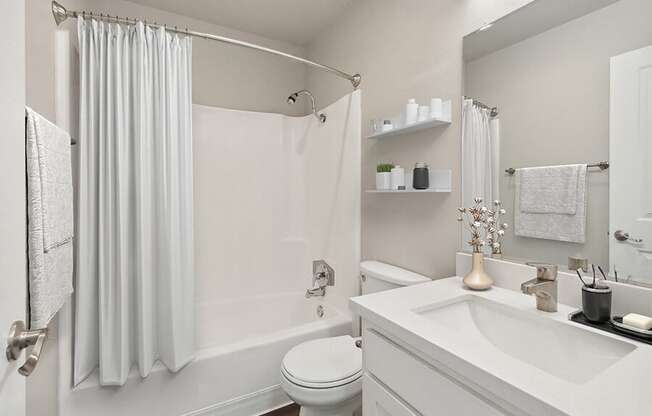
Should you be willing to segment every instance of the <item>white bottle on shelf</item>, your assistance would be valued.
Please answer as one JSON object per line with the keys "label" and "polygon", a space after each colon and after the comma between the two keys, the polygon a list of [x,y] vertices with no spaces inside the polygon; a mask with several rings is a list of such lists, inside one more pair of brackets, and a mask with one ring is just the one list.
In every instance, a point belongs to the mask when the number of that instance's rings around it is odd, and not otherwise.
{"label": "white bottle on shelf", "polygon": [[430,104],[430,117],[434,119],[441,119],[443,115],[443,100],[440,98],[432,98]]}
{"label": "white bottle on shelf", "polygon": [[405,172],[403,167],[397,165],[391,169],[391,190],[405,190]]}
{"label": "white bottle on shelf", "polygon": [[419,105],[417,104],[415,99],[409,99],[407,105],[406,103],[405,121],[405,125],[409,125],[413,124],[417,122],[418,110]]}
{"label": "white bottle on shelf", "polygon": [[418,109],[418,113],[417,122],[421,122],[426,121],[429,117],[430,110],[428,105],[419,105]]}

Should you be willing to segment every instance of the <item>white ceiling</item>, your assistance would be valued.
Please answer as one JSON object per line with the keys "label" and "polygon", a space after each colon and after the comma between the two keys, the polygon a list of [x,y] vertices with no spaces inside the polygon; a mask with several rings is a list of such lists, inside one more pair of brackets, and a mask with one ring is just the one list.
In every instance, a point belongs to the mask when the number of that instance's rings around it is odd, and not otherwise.
{"label": "white ceiling", "polygon": [[206,21],[227,27],[260,35],[268,38],[285,41],[299,46],[303,46],[311,41],[349,6],[353,0],[188,0],[184,1],[174,0],[130,0],[130,1],[174,13]]}
{"label": "white ceiling", "polygon": [[464,39],[464,58],[466,62],[477,59],[488,54],[519,42],[523,40],[590,13],[614,3],[619,0],[536,0],[498,20],[485,30],[477,31],[468,35]]}

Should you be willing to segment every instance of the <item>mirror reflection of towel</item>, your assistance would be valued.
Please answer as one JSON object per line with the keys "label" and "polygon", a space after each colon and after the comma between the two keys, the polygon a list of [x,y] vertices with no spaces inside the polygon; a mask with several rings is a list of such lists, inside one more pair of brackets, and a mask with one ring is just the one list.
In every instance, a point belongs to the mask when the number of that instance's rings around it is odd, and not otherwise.
{"label": "mirror reflection of towel", "polygon": [[515,235],[519,236],[579,243],[584,243],[586,239],[586,181],[587,165],[570,165],[517,169],[515,177],[516,181],[514,219]]}

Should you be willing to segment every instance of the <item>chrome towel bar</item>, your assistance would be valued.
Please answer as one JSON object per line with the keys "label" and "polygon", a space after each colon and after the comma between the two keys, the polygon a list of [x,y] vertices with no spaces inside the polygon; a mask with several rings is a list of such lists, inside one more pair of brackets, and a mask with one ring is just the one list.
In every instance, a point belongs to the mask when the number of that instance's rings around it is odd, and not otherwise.
{"label": "chrome towel bar", "polygon": [[[610,166],[609,162],[605,161],[601,162],[587,165],[588,168],[594,168],[596,167],[600,169],[600,171],[603,171],[609,168]],[[513,168],[509,168],[504,171],[509,175],[514,175],[517,169]]]}

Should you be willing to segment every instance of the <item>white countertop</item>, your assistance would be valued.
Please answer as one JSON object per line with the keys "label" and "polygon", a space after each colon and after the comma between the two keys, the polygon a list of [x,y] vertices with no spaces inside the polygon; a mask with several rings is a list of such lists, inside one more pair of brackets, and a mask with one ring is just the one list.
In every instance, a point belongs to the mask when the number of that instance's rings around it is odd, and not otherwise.
{"label": "white countertop", "polygon": [[[536,310],[534,297],[495,287],[485,292],[470,291],[463,288],[461,278],[454,277],[423,284],[353,298],[351,302],[352,310],[382,332],[416,350],[424,357],[483,390],[498,397],[531,414],[549,415],[564,414],[575,416],[616,415],[621,416],[652,415],[652,396],[650,389],[652,374],[652,346],[614,335],[569,321],[568,316],[575,308],[560,304],[558,312],[550,313]],[[615,363],[584,383],[576,383],[556,377],[532,365],[514,358],[495,348],[479,348],[455,328],[443,328],[414,311],[435,304],[470,294],[495,301],[527,313],[535,314],[589,331],[630,343],[636,348]]]}

